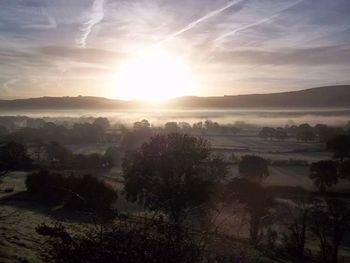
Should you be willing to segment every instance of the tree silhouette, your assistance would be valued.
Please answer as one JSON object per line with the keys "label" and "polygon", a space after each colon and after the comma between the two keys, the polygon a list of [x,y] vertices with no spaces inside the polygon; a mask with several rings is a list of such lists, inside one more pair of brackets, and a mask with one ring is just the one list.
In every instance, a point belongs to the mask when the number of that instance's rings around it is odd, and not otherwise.
{"label": "tree silhouette", "polygon": [[0,148],[0,176],[2,176],[6,174],[11,171],[16,170],[25,169],[31,166],[32,162],[32,160],[28,157],[26,148],[24,145],[14,142],[10,142]]}
{"label": "tree silhouette", "polygon": [[350,160],[347,160],[343,161],[340,165],[339,174],[340,178],[350,180]]}
{"label": "tree silhouette", "polygon": [[350,135],[339,135],[327,142],[327,149],[333,152],[333,158],[337,159],[341,159],[339,160],[342,161],[346,158],[349,158],[350,156]]}
{"label": "tree silhouette", "polygon": [[261,240],[263,236],[263,228],[266,221],[269,215],[269,209],[273,206],[274,202],[273,197],[269,191],[264,188],[258,183],[249,181],[243,178],[235,178],[229,183],[228,188],[228,194],[232,199],[237,200],[244,205],[245,212],[248,212],[250,218],[249,221],[249,230],[250,240],[252,244],[257,245]]}
{"label": "tree silhouette", "polygon": [[276,131],[274,128],[268,127],[263,127],[261,131],[259,133],[259,137],[264,138],[265,140],[269,139],[272,140],[274,138]]}
{"label": "tree silhouette", "polygon": [[110,123],[108,119],[103,117],[99,117],[95,119],[93,123],[93,125],[94,125],[98,126],[104,130],[108,129],[109,127],[110,129]]}
{"label": "tree silhouette", "polygon": [[123,169],[125,180],[125,190],[128,200],[134,201],[138,201],[148,208],[155,211],[161,211],[169,216],[169,219],[176,224],[180,225],[186,217],[190,209],[198,208],[208,203],[215,183],[225,175],[226,171],[226,166],[220,158],[211,158],[210,153],[209,143],[204,139],[183,134],[170,134],[168,135],[159,135],[152,137],[150,141],[142,145],[139,150],[127,154],[123,162]]}
{"label": "tree silhouette", "polygon": [[260,182],[269,176],[268,164],[266,160],[258,156],[252,155],[246,155],[241,157],[241,160],[238,167],[240,176],[248,180],[256,182]]}
{"label": "tree silhouette", "polygon": [[338,263],[338,254],[340,245],[343,243],[350,228],[350,211],[346,202],[346,201],[338,199],[326,199],[325,202],[314,205],[312,210],[311,223],[311,229],[312,233],[316,236],[319,242],[320,252],[322,262]]}
{"label": "tree silhouette", "polygon": [[336,164],[332,161],[328,160],[326,160],[317,162],[311,164],[309,177],[313,180],[316,187],[322,192],[326,192],[327,188],[328,188],[336,184],[337,184],[338,180],[337,175],[337,168]]}

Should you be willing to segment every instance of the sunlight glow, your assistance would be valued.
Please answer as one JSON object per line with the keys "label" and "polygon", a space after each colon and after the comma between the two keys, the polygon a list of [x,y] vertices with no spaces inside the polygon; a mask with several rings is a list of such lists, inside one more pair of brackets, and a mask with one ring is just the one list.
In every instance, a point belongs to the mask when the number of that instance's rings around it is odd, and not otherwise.
{"label": "sunlight glow", "polygon": [[189,95],[194,87],[194,82],[188,64],[179,57],[174,56],[164,52],[156,51],[158,52],[153,51],[128,61],[120,66],[115,77],[115,86],[114,97],[126,100],[157,101],[161,101],[180,96]]}

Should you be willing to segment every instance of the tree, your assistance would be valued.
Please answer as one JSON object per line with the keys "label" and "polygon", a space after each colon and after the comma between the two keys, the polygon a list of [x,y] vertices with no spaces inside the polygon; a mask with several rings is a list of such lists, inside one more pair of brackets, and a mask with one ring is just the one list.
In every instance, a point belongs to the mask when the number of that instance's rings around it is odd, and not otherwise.
{"label": "tree", "polygon": [[326,142],[330,140],[335,136],[336,132],[334,128],[329,127],[326,125],[320,124],[316,124],[314,128],[315,133],[318,138],[319,141],[322,142]]}
{"label": "tree", "polygon": [[268,127],[263,127],[261,131],[259,133],[259,137],[261,137],[265,139],[265,140],[269,139],[272,140],[274,138],[276,130],[274,128]]}
{"label": "tree", "polygon": [[328,141],[327,145],[327,149],[333,152],[333,158],[336,159],[340,159],[340,161],[342,161],[346,158],[349,158],[350,156],[350,135],[339,135],[337,136],[329,141]]}
{"label": "tree", "polygon": [[288,203],[281,207],[281,211],[280,215],[282,224],[285,228],[283,235],[283,240],[286,248],[288,252],[294,256],[300,261],[304,261],[305,248],[307,233],[309,229],[309,225],[311,209],[309,203],[305,202],[305,200],[295,200],[294,204]]}
{"label": "tree", "polygon": [[350,160],[347,160],[343,161],[340,165],[339,174],[340,178],[350,180]]}
{"label": "tree", "polygon": [[150,128],[150,124],[148,120],[144,119],[140,121],[134,123],[133,127],[135,128],[133,129],[148,129]]}
{"label": "tree", "polygon": [[110,123],[108,119],[103,117],[99,117],[95,119],[93,123],[93,125],[99,126],[100,127],[104,130],[108,129],[109,127],[110,129]]}
{"label": "tree", "polygon": [[313,180],[315,185],[321,192],[325,193],[327,189],[328,188],[338,183],[337,172],[337,168],[336,164],[332,161],[328,160],[323,160],[325,161],[319,161],[311,164],[309,177]]}
{"label": "tree", "polygon": [[258,183],[249,181],[243,178],[235,178],[229,183],[228,188],[228,196],[232,199],[237,200],[244,205],[244,209],[249,215],[249,230],[250,240],[252,244],[256,245],[262,240],[263,236],[263,230],[266,222],[269,216],[270,209],[273,205],[274,201],[273,197],[269,191],[264,188]]}
{"label": "tree", "polygon": [[32,162],[32,160],[28,157],[26,148],[24,145],[14,142],[10,142],[0,148],[0,176],[2,176],[11,171],[14,170],[26,169],[31,166]]}
{"label": "tree", "polygon": [[212,158],[211,155],[208,141],[198,137],[194,137],[184,134],[170,134],[168,135],[158,135],[151,138],[149,142],[145,143],[136,151],[127,154],[123,162],[123,172],[125,180],[125,191],[127,195],[127,199],[133,201],[138,201],[146,207],[154,211],[160,211],[168,215],[169,219],[177,225],[181,225],[191,210],[202,207],[208,203],[213,192],[215,182],[218,182],[226,174],[226,166],[220,158]]}
{"label": "tree", "polygon": [[164,127],[166,132],[169,133],[173,133],[177,132],[179,127],[178,126],[177,122],[169,122],[165,123]]}
{"label": "tree", "polygon": [[59,163],[60,165],[64,165],[70,160],[72,156],[72,152],[64,146],[60,144],[57,142],[49,142],[51,143],[47,144],[45,148],[47,156],[48,161],[52,163]]}
{"label": "tree", "polygon": [[185,122],[179,122],[179,126],[178,124],[179,128],[183,131],[182,132],[186,133],[191,132],[192,127],[191,126],[189,123]]}
{"label": "tree", "polygon": [[246,155],[241,157],[241,160],[238,165],[239,173],[241,177],[251,181],[260,182],[269,176],[268,164],[266,160],[258,156],[252,155]]}
{"label": "tree", "polygon": [[276,129],[275,134],[275,138],[279,141],[283,141],[287,139],[288,138],[287,131],[286,133],[285,129],[279,127],[279,128]]}
{"label": "tree", "polygon": [[103,157],[108,164],[112,166],[115,166],[120,164],[121,156],[120,149],[117,147],[109,147],[106,151]]}
{"label": "tree", "polygon": [[350,211],[346,202],[346,201],[338,199],[328,199],[323,203],[319,203],[314,206],[312,210],[311,223],[311,229],[312,233],[316,236],[319,241],[322,262],[338,263],[338,257],[339,247],[342,243],[347,234],[350,229]]}

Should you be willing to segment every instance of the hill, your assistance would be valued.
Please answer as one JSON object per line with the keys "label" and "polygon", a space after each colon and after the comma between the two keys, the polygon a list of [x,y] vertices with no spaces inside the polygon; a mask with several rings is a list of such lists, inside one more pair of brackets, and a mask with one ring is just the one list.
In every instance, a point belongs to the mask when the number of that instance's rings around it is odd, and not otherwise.
{"label": "hill", "polygon": [[[285,107],[315,108],[335,108],[350,107],[350,85],[343,85],[341,86],[330,86],[313,88],[304,90],[287,92],[264,94],[256,94],[213,97],[182,97],[171,100],[163,104],[168,107],[177,108],[253,108],[261,107],[268,108],[276,107],[281,108]],[[6,100],[0,100],[0,109],[9,109],[13,110],[20,109],[110,109],[146,107],[152,107],[152,105],[144,103],[123,101],[97,97],[92,97],[80,96],[78,97],[46,97],[26,99]]]}

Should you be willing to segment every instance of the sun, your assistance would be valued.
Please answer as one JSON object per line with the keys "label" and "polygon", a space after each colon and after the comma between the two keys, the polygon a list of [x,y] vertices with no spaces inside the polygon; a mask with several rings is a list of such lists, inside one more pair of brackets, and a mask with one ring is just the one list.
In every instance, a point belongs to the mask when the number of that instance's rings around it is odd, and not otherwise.
{"label": "sun", "polygon": [[160,51],[151,51],[128,61],[122,64],[118,69],[115,76],[115,97],[119,99],[130,100],[153,101],[163,101],[172,98],[191,94],[194,87],[194,83],[190,69],[187,63],[182,58]]}

